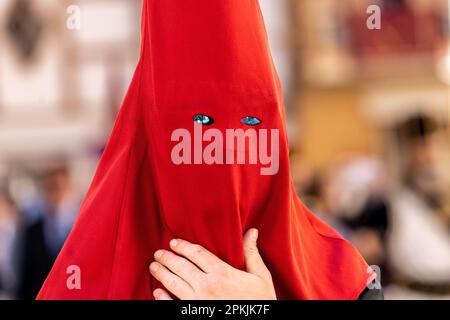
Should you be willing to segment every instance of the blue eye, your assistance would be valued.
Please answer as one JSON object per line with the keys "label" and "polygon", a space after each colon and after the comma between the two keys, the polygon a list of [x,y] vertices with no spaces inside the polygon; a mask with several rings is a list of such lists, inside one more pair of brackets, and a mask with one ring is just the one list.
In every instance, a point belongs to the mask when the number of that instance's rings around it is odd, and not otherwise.
{"label": "blue eye", "polygon": [[208,116],[201,114],[197,115],[196,114],[193,118],[193,121],[196,123],[204,125],[210,125],[214,123],[214,119]]}
{"label": "blue eye", "polygon": [[255,117],[246,117],[241,120],[242,124],[243,123],[250,126],[254,126],[258,125],[262,123],[262,121]]}

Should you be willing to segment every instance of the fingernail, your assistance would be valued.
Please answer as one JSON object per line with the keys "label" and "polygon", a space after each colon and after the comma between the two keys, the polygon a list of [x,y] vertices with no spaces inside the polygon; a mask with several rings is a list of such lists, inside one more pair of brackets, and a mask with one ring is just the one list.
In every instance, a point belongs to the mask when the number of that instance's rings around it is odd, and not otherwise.
{"label": "fingernail", "polygon": [[154,290],[153,294],[156,299],[158,299],[160,295],[160,291],[157,289],[155,290]]}
{"label": "fingernail", "polygon": [[252,240],[256,242],[258,238],[259,234],[259,231],[257,229],[253,229],[251,234],[252,238]]}
{"label": "fingernail", "polygon": [[175,247],[178,245],[179,241],[176,239],[174,239],[170,241],[170,245],[171,247]]}
{"label": "fingernail", "polygon": [[159,250],[155,252],[154,256],[157,260],[158,259],[162,256],[163,252],[162,250]]}
{"label": "fingernail", "polygon": [[153,271],[153,273],[158,271],[159,269],[159,264],[154,262],[150,265],[150,269],[152,273]]}

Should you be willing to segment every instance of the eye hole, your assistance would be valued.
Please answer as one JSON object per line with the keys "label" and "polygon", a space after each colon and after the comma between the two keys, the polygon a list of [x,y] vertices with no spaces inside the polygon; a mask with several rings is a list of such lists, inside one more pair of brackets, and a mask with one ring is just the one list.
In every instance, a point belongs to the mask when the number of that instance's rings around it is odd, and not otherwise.
{"label": "eye hole", "polygon": [[250,126],[254,126],[258,125],[262,123],[262,121],[255,117],[253,117],[249,116],[242,119],[241,122],[245,124]]}
{"label": "eye hole", "polygon": [[193,117],[193,121],[196,123],[204,125],[210,125],[214,123],[214,119],[208,116],[202,114],[198,114]]}

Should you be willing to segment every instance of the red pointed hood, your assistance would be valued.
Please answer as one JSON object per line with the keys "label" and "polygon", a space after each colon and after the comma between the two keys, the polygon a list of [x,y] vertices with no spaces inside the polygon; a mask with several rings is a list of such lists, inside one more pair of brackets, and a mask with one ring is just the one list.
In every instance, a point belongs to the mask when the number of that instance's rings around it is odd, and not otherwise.
{"label": "red pointed hood", "polygon": [[[279,299],[356,299],[366,286],[367,265],[355,249],[332,229],[309,212],[297,197],[290,178],[287,139],[282,92],[271,57],[263,20],[257,0],[144,0],[141,57],[134,77],[92,184],[82,206],[76,223],[39,295],[38,299],[151,299],[153,290],[161,285],[149,275],[148,266],[156,249],[167,248],[170,238],[182,238],[202,245],[236,268],[244,268],[242,236],[247,229],[254,227],[260,230],[259,249],[272,274]],[[67,286],[67,270],[72,265],[81,269],[81,289],[70,290]],[[248,132],[247,143],[230,147],[227,131]],[[194,116],[205,124],[194,126]],[[236,161],[226,161],[231,152]]]}

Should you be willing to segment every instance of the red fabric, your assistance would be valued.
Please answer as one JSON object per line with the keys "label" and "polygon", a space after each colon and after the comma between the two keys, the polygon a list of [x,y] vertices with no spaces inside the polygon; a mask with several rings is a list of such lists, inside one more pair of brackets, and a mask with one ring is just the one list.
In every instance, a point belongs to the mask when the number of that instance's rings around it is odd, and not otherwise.
{"label": "red fabric", "polygon": [[[144,0],[141,58],[107,146],[74,227],[37,299],[152,299],[152,290],[161,285],[149,275],[148,267],[156,249],[167,248],[171,238],[182,238],[202,245],[236,268],[244,269],[242,233],[253,226],[260,230],[259,249],[272,274],[279,299],[356,299],[366,286],[366,263],[354,248],[331,228],[314,216],[297,198],[289,173],[288,147],[281,87],[271,58],[265,28],[257,0]],[[206,114],[216,119],[213,127],[224,131],[228,128],[248,128],[239,121],[246,116],[255,116],[263,121],[259,128],[280,129],[280,168],[278,174],[270,176],[260,175],[260,165],[174,165],[170,156],[174,143],[169,140],[174,129],[183,128],[193,131],[192,117],[196,114]],[[67,268],[73,264],[81,269],[81,290],[70,290],[67,286]]]}

